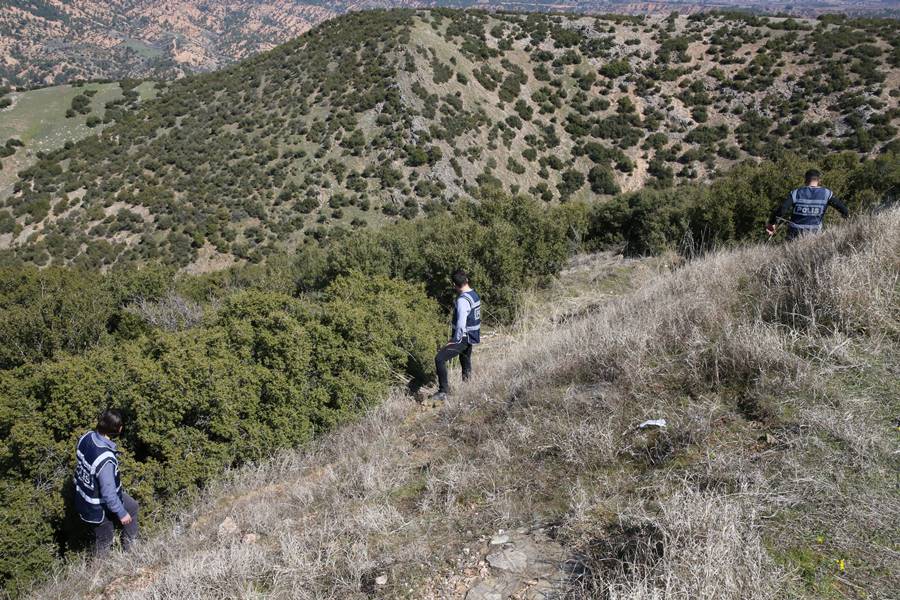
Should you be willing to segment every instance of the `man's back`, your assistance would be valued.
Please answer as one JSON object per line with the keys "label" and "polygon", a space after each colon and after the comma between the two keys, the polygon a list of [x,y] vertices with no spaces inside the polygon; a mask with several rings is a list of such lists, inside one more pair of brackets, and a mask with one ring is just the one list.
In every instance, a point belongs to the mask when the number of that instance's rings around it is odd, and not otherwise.
{"label": "man's back", "polygon": [[826,209],[834,194],[830,189],[823,187],[804,186],[791,191],[792,205],[790,223],[791,228],[807,231],[817,231],[821,229]]}
{"label": "man's back", "polygon": [[776,207],[771,216],[767,225],[767,230],[770,236],[774,234],[778,221],[787,221],[789,229],[788,234],[788,240],[809,233],[815,233],[821,231],[826,210],[828,206],[834,207],[846,219],[849,215],[849,210],[835,195],[830,189],[819,185],[821,174],[815,170],[811,170],[806,173],[804,186],[794,189],[783,202]]}

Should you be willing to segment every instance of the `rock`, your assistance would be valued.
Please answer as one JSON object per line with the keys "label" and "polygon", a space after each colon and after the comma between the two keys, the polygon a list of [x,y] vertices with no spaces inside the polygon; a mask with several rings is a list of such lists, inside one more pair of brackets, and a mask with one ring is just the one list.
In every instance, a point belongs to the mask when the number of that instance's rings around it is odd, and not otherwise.
{"label": "rock", "polygon": [[505,596],[503,592],[489,582],[480,582],[480,583],[468,591],[465,597],[465,600],[505,600]]}
{"label": "rock", "polygon": [[245,544],[254,544],[257,542],[258,538],[257,534],[253,533],[248,533],[243,536],[242,541]]}
{"label": "rock", "polygon": [[224,519],[219,525],[217,534],[219,538],[225,538],[234,536],[240,533],[240,529],[232,518],[229,516]]}
{"label": "rock", "polygon": [[529,587],[525,594],[525,600],[549,600],[561,597],[561,589],[565,589],[564,585],[556,585],[546,580],[539,580]]}
{"label": "rock", "polygon": [[379,586],[382,586],[387,584],[388,579],[387,575],[382,574],[384,575],[377,576],[375,580],[375,584]]}
{"label": "rock", "polygon": [[496,535],[491,538],[490,543],[492,545],[502,545],[507,543],[511,540],[508,535],[504,535]]}
{"label": "rock", "polygon": [[486,558],[491,567],[504,571],[516,573],[523,572],[527,566],[528,558],[526,554],[520,551],[512,549],[505,549],[489,555]]}

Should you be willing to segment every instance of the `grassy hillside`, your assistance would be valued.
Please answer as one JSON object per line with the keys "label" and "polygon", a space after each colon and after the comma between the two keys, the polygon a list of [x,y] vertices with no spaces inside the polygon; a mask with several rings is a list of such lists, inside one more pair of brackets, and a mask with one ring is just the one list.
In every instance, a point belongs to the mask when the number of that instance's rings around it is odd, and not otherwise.
{"label": "grassy hillside", "polygon": [[[448,404],[432,411],[396,394],[357,423],[322,439],[307,451],[280,453],[275,460],[238,472],[206,493],[202,501],[133,554],[96,564],[77,563],[32,595],[36,598],[108,597],[481,598],[567,593],[576,598],[887,598],[897,589],[896,415],[900,409],[900,212],[896,209],[788,245],[750,245],[686,263],[672,256],[636,261],[601,255],[577,257],[554,285],[530,296],[515,327],[485,337],[474,382],[460,386]],[[664,429],[638,430],[639,422],[665,417]]]}
{"label": "grassy hillside", "polygon": [[724,14],[663,18],[396,10],[352,14],[330,21],[289,43],[220,72],[179,80],[160,97],[98,135],[51,154],[21,175],[0,211],[2,260],[104,267],[119,263],[160,260],[180,268],[207,272],[242,261],[259,262],[271,253],[388,222],[436,212],[484,187],[499,187],[552,202],[602,198],[648,185],[667,188],[679,181],[703,180],[742,159],[778,156],[787,149],[817,159],[837,149],[867,157],[896,146],[900,73],[900,32],[896,21],[823,17],[815,21]]}
{"label": "grassy hillside", "polygon": [[[132,107],[141,100],[146,100],[155,97],[155,86],[152,82],[133,83],[93,83],[55,86],[20,92],[11,92],[1,97],[9,105],[0,110],[0,142],[5,143],[10,139],[17,139],[24,144],[13,153],[0,159],[0,195],[5,197],[12,193],[12,186],[18,178],[17,173],[36,163],[38,154],[60,149],[68,142],[75,142],[95,133],[118,115],[106,115],[107,106],[119,108]],[[73,110],[73,100],[81,110]],[[133,91],[127,98],[122,91]],[[83,96],[86,100],[74,99]]]}

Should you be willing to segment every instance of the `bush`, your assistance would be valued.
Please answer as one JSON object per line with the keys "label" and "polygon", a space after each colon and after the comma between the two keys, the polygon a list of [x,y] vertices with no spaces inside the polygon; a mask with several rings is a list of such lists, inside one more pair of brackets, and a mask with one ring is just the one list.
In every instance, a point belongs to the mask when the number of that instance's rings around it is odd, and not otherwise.
{"label": "bush", "polygon": [[591,168],[588,175],[588,179],[590,183],[591,190],[597,194],[605,194],[612,195],[620,192],[620,188],[616,182],[612,170],[608,167],[598,165]]}
{"label": "bush", "polygon": [[378,274],[424,284],[427,293],[449,309],[454,293],[448,282],[453,271],[461,267],[467,270],[485,302],[485,319],[490,322],[508,321],[514,316],[519,291],[542,282],[561,268],[570,253],[569,224],[558,209],[547,209],[529,197],[510,197],[494,189],[481,191],[479,203],[464,202],[454,206],[452,213],[439,215],[414,223],[398,223],[376,230],[357,233],[351,243],[330,245],[325,249],[327,256],[325,273],[319,275],[320,281],[328,281],[341,275],[357,271],[372,275]]}
{"label": "bush", "polygon": [[600,74],[608,78],[613,79],[629,74],[631,71],[630,63],[625,59],[621,59],[608,62],[599,69]]}
{"label": "bush", "polygon": [[51,358],[60,352],[78,353],[100,342],[107,334],[107,324],[115,308],[113,296],[103,288],[100,273],[56,268],[41,270],[34,267],[0,269],[0,369],[6,369]]}
{"label": "bush", "polygon": [[70,532],[78,531],[77,517],[66,507],[72,469],[74,445],[79,435],[91,426],[100,410],[108,406],[122,407],[128,423],[121,439],[124,484],[150,511],[209,481],[227,468],[264,457],[277,448],[295,446],[349,418],[381,399],[389,386],[404,376],[420,382],[431,376],[433,352],[443,337],[436,304],[425,296],[422,286],[352,273],[334,280],[317,302],[276,293],[251,290],[230,295],[207,326],[176,333],[158,333],[120,345],[0,373],[0,466],[2,470],[0,538],[5,543],[0,575],[11,588],[45,570],[51,556],[79,545]]}
{"label": "bush", "polygon": [[656,254],[672,247],[690,252],[703,251],[719,245],[760,238],[765,224],[773,208],[793,188],[799,185],[806,170],[815,166],[822,169],[824,182],[855,211],[891,201],[900,183],[900,168],[894,154],[887,154],[872,160],[861,161],[854,154],[840,154],[827,157],[817,166],[794,155],[786,155],[776,162],[748,163],[740,165],[707,186],[687,185],[663,191],[648,189],[618,197],[594,208],[587,236],[593,248],[624,248],[628,255]]}

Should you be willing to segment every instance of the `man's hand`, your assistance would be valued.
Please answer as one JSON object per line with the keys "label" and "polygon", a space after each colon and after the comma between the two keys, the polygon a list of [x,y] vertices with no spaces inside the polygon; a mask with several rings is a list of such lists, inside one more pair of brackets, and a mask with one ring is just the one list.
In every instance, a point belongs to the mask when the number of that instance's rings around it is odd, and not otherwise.
{"label": "man's hand", "polygon": [[775,224],[770,224],[766,226],[766,231],[769,236],[769,237],[773,237],[776,233],[777,228]]}
{"label": "man's hand", "polygon": [[123,526],[126,526],[132,523],[132,516],[128,513],[123,517],[121,517],[120,521]]}

